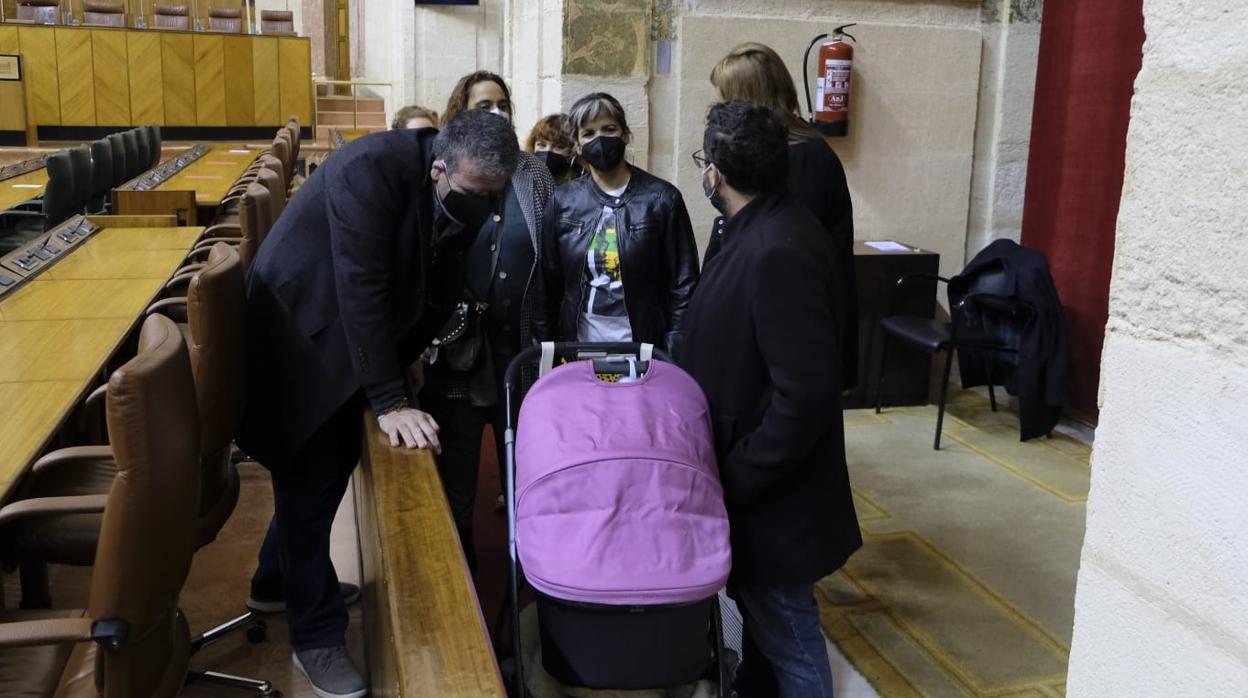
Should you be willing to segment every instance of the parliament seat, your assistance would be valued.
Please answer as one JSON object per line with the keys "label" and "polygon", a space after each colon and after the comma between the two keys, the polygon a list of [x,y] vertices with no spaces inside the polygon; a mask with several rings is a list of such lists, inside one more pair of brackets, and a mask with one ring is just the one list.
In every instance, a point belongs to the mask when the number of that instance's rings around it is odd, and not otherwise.
{"label": "parliament seat", "polygon": [[282,33],[294,33],[293,12],[286,10],[261,10],[260,16],[261,30],[261,34]]}
{"label": "parliament seat", "polygon": [[130,170],[127,160],[125,141],[124,137],[122,133],[114,133],[106,136],[112,150],[112,162],[114,187],[127,181],[132,178],[129,174]]}
{"label": "parliament seat", "polygon": [[137,176],[146,170],[145,163],[145,154],[141,152],[138,133],[133,128],[121,133],[125,151],[126,173],[125,179],[129,180]]}
{"label": "parliament seat", "polygon": [[106,2],[99,0],[87,0],[83,5],[84,25],[91,26],[126,27],[126,18],[124,6],[120,3]]}
{"label": "parliament seat", "polygon": [[106,415],[116,475],[102,492],[83,495],[61,495],[19,500],[0,509],[0,531],[40,517],[92,514],[100,521],[86,611],[7,611],[0,615],[0,696],[140,696],[160,698],[176,696],[185,682],[191,650],[188,624],[178,608],[178,597],[189,573],[194,547],[198,482],[195,448],[200,439],[189,353],[180,333],[167,317],[148,317],[140,334],[138,354],[112,374],[107,386]]}
{"label": "parliament seat", "polygon": [[167,5],[157,4],[152,6],[154,27],[158,29],[165,29],[189,31],[191,27],[188,5]]}
{"label": "parliament seat", "polygon": [[148,169],[153,168],[160,164],[163,158],[162,143],[162,138],[159,125],[153,124],[144,127],[148,133],[150,150],[148,164]]}
{"label": "parliament seat", "polygon": [[18,0],[16,7],[16,16],[17,20],[32,22],[36,24],[61,24],[61,15],[59,0]]}
{"label": "parliament seat", "polygon": [[242,9],[237,7],[210,7],[208,13],[208,31],[228,33],[243,33]]}
{"label": "parliament seat", "polygon": [[112,188],[122,182],[116,180],[112,160],[113,149],[110,142],[106,139],[100,139],[91,143],[90,148],[92,165],[91,188],[87,209],[88,214],[96,214],[107,213],[110,207],[109,194]]}
{"label": "parliament seat", "polygon": [[85,213],[91,198],[93,182],[93,166],[90,146],[84,144],[67,149],[69,158],[73,184],[73,199],[71,206],[73,213]]}
{"label": "parliament seat", "polygon": [[41,199],[37,201],[38,210],[18,208],[0,212],[0,224],[13,225],[19,228],[40,232],[47,231],[63,222],[75,213],[74,209],[76,198],[73,172],[69,152],[64,150],[48,155],[45,166],[48,174],[48,180]]}
{"label": "parliament seat", "polygon": [[139,171],[136,175],[150,169],[151,153],[151,148],[149,140],[149,134],[145,128],[132,128],[127,132],[134,134],[140,166]]}

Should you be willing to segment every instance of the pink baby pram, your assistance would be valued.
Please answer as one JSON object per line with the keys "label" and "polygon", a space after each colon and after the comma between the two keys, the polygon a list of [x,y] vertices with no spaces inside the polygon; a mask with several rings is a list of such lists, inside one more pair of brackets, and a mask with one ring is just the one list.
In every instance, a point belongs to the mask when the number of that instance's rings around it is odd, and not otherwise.
{"label": "pink baby pram", "polygon": [[[722,691],[725,681],[717,593],[726,582],[731,564],[727,517],[715,459],[706,398],[690,376],[668,361],[652,360],[645,345],[547,344],[521,352],[508,368],[505,383],[508,405],[506,493],[511,557],[511,600],[515,656],[519,658],[518,594],[521,572],[536,592],[544,668],[564,685],[617,689],[664,688],[691,683],[716,668]],[[548,372],[532,386],[519,409],[518,428],[513,428],[514,400],[522,367],[541,357],[544,370],[558,357],[572,361]],[[524,696],[522,672],[517,661],[515,695]],[[600,380],[602,373],[620,374],[620,383]]]}

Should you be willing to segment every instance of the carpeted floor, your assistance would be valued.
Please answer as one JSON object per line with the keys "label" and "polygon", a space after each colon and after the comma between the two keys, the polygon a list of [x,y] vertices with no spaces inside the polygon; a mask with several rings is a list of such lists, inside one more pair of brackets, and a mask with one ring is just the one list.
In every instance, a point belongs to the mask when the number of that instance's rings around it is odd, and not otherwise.
{"label": "carpeted floor", "polygon": [[942,451],[931,450],[936,407],[886,409],[880,416],[869,410],[846,411],[846,448],[865,545],[843,570],[821,582],[817,588],[824,628],[831,640],[885,698],[920,696],[1064,696],[1076,575],[1083,536],[1089,475],[1089,447],[1062,435],[1019,444],[1017,419],[1013,414],[989,412],[987,400],[970,391],[958,394],[946,415]]}

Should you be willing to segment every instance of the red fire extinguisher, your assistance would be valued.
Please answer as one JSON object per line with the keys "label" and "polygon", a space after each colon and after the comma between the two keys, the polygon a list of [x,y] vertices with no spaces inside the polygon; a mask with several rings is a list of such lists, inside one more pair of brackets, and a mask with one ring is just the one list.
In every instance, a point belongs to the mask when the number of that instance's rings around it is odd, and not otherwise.
{"label": "red fire extinguisher", "polygon": [[832,40],[824,43],[819,47],[817,70],[817,86],[815,104],[811,105],[809,78],[809,60],[811,51],[818,42],[828,37],[827,33],[816,36],[808,46],[803,60],[807,105],[812,114],[810,123],[826,136],[847,136],[851,85],[853,46],[842,39],[846,37],[856,42],[856,38],[844,31],[856,24],[847,24],[835,28],[832,33]]}

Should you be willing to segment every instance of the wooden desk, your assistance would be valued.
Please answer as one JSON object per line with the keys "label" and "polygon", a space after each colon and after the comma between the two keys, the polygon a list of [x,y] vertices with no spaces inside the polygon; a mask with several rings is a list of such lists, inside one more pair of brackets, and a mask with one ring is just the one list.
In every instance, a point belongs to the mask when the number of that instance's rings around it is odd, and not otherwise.
{"label": "wooden desk", "polygon": [[0,211],[7,210],[23,202],[41,195],[45,189],[48,179],[46,168],[41,168],[36,170],[0,181]]}
{"label": "wooden desk", "polygon": [[259,151],[240,146],[221,145],[212,147],[208,152],[167,181],[156,187],[153,191],[170,191],[189,190],[195,192],[195,201],[198,206],[215,207],[224,199],[227,193],[237,180],[258,156]]}
{"label": "wooden desk", "polygon": [[356,510],[364,573],[364,617],[372,696],[437,696],[441,698],[502,698],[506,695],[487,630],[432,455],[428,451],[391,448],[371,411],[365,410],[365,446],[359,471],[355,474]]}
{"label": "wooden desk", "polygon": [[[0,302],[0,498],[8,498],[27,467],[39,455],[81,398],[93,388],[96,378],[138,322],[142,313],[180,262],[203,228],[162,228],[128,229],[105,229],[75,248],[69,255]],[[119,259],[138,255],[149,260],[140,264],[118,263]]]}

